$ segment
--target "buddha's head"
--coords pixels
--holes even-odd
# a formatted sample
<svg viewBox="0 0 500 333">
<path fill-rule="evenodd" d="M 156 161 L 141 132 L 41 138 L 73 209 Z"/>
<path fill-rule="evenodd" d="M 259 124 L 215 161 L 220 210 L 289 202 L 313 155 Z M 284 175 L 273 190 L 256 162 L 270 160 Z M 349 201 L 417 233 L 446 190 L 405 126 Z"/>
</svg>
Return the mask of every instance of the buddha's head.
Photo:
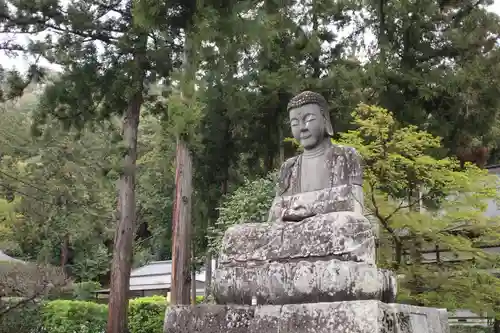
<svg viewBox="0 0 500 333">
<path fill-rule="evenodd" d="M 288 104 L 287 111 L 288 109 L 292 133 L 294 138 L 299 141 L 305 150 L 313 149 L 323 142 L 327 138 L 333 136 L 333 130 L 329 115 L 327 102 L 324 97 L 317 93 L 309 91 L 305 91 L 292 98 Z"/>
</svg>

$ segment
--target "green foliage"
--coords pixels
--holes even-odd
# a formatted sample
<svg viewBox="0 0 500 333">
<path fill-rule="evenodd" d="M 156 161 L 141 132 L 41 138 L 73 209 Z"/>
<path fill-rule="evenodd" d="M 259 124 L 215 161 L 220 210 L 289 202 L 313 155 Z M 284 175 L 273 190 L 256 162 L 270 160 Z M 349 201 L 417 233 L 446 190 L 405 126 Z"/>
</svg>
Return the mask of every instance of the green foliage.
<svg viewBox="0 0 500 333">
<path fill-rule="evenodd" d="M 121 167 L 121 160 L 115 140 L 119 123 L 115 121 L 81 131 L 66 131 L 55 121 L 46 126 L 44 137 L 30 138 L 31 109 L 39 102 L 39 91 L 24 95 L 17 104 L 9 106 L 1 115 L 5 121 L 0 121 L 0 141 L 8 154 L 0 157 L 0 248 L 19 257 L 62 265 L 62 251 L 67 245 L 68 255 L 65 265 L 66 273 L 78 282 L 98 279 L 106 275 L 109 269 L 109 245 L 113 238 L 114 212 L 116 205 L 116 183 Z M 162 260 L 170 258 L 170 221 L 174 171 L 172 167 L 175 156 L 175 138 L 162 121 L 153 116 L 145 114 L 141 120 L 138 148 L 140 157 L 137 163 L 138 235 L 134 253 L 138 264 L 142 263 L 139 258 Z"/>
<path fill-rule="evenodd" d="M 493 333 L 493 331 L 491 327 L 477 326 L 471 326 L 455 325 L 451 325 L 450 328 L 450 333 Z"/>
<path fill-rule="evenodd" d="M 499 101 L 495 97 L 499 92 L 499 75 L 498 66 L 499 48 L 495 41 L 499 33 L 499 16 L 491 12 L 484 4 L 493 2 L 467 4 L 460 2 L 447 3 L 431 0 L 426 0 L 418 3 L 385 2 L 380 6 L 378 2 L 371 2 L 366 8 L 369 13 L 367 21 L 379 34 L 377 40 L 379 51 L 378 57 L 372 59 L 366 67 L 367 78 L 371 92 L 370 104 L 377 104 L 393 112 L 396 119 L 402 123 L 415 125 L 443 138 L 442 144 L 454 154 L 462 155 L 463 151 L 483 147 L 495 148 L 498 144 L 498 137 Z M 475 156 L 468 156 L 469 161 Z"/>
<path fill-rule="evenodd" d="M 31 301 L 20 306 L 16 307 L 10 310 L 6 313 L 0 315 L 0 333 L 9 333 L 13 332 L 20 333 L 42 332 L 42 324 L 41 306 L 40 302 Z M 19 304 L 20 299 L 8 299 L 0 301 L 14 306 Z"/>
<path fill-rule="evenodd" d="M 0 161 L 0 194 L 7 199 L 15 199 L 9 205 L 15 214 L 10 213 L 10 218 L 0 221 L 0 228 L 8 227 L 9 231 L 1 236 L 0 242 L 9 242 L 7 249 L 19 256 L 32 260 L 60 265 L 63 260 L 61 256 L 64 252 L 69 253 L 64 264 L 67 273 L 79 280 L 91 280 L 108 271 L 109 257 L 104 242 L 112 239 L 113 220 L 111 215 L 115 201 L 114 197 L 116 176 L 112 172 L 117 160 L 116 150 L 110 143 L 114 131 L 113 126 L 109 126 L 111 134 L 102 129 L 94 131 L 87 130 L 80 132 L 63 130 L 57 122 L 47 123 L 44 137 L 29 138 L 31 109 L 39 101 L 37 93 L 25 96 L 18 104 L 2 113 L 9 121 L 0 123 L 0 141 L 16 142 L 16 146 L 11 151 L 9 156 L 5 156 Z M 12 133 L 11 127 L 17 132 Z"/>
<path fill-rule="evenodd" d="M 92 333 L 105 331 L 107 319 L 107 305 L 86 301 L 62 300 L 53 300 L 45 303 L 42 307 L 44 328 L 49 333 L 85 332 Z M 133 299 L 129 301 L 129 329 L 131 333 L 158 333 L 163 331 L 163 322 L 167 304 L 165 297 L 156 296 Z"/>
<path fill-rule="evenodd" d="M 106 305 L 83 301 L 55 300 L 46 303 L 43 308 L 43 319 L 44 327 L 48 333 L 54 333 L 81 332 L 90 333 L 99 332 L 103 331 L 106 326 L 107 318 L 107 307 Z"/>
<path fill-rule="evenodd" d="M 460 307 L 479 312 L 499 313 L 496 299 L 500 292 L 500 280 L 486 272 L 486 268 L 495 268 L 499 258 L 477 247 L 483 242 L 500 243 L 499 225 L 484 214 L 489 202 L 499 202 L 498 178 L 484 170 L 469 164 L 462 167 L 456 159 L 436 155 L 440 147 L 440 139 L 411 125 L 405 126 L 396 121 L 391 113 L 385 109 L 361 104 L 353 114 L 353 123 L 357 128 L 341 135 L 339 143 L 354 146 L 363 157 L 365 167 L 364 178 L 365 206 L 367 213 L 379 221 L 382 229 L 379 265 L 397 269 L 404 278 L 400 282 L 400 299 L 424 305 L 440 306 L 452 309 Z M 447 258 L 425 265 L 423 252 L 435 249 L 436 244 Z M 454 258 L 467 259 L 457 263 L 446 261 Z"/>
<path fill-rule="evenodd" d="M 163 329 L 163 325 L 166 308 L 167 305 L 165 297 L 155 296 L 151 297 L 147 297 L 134 299 L 129 302 L 129 329 L 131 333 L 161 333 Z"/>
<path fill-rule="evenodd" d="M 168 128 L 170 128 L 175 136 L 179 136 L 187 140 L 190 144 L 195 145 L 200 139 L 198 135 L 198 126 L 204 107 L 196 96 L 191 96 L 188 98 L 180 93 L 172 93 L 165 102 L 167 106 L 167 117 L 169 124 Z"/>
<path fill-rule="evenodd" d="M 100 283 L 92 281 L 88 281 L 84 282 L 76 283 L 73 286 L 73 295 L 74 299 L 83 301 L 95 299 L 95 294 L 94 292 L 100 289 L 101 289 L 101 287 Z"/>
<path fill-rule="evenodd" d="M 221 238 L 226 230 L 232 225 L 249 222 L 267 222 L 268 212 L 274 197 L 274 193 L 276 181 L 276 174 L 271 172 L 267 177 L 259 179 L 253 180 L 246 179 L 242 185 L 224 199 L 219 209 L 220 213 L 216 225 L 211 234 L 211 247 L 213 251 L 217 252 Z"/>
<path fill-rule="evenodd" d="M 291 96 L 304 88 L 318 91 L 327 97 L 336 133 L 361 126 L 352 120 L 351 110 L 361 101 L 389 109 L 392 120 L 371 109 L 382 123 L 367 124 L 361 142 L 354 136 L 339 139 L 357 145 L 370 164 L 367 173 L 366 206 L 382 223 L 379 265 L 401 268 L 410 277 L 432 276 L 407 293 L 411 300 L 427 304 L 441 302 L 447 294 L 453 308 L 475 289 L 462 286 L 455 292 L 435 285 L 439 273 L 413 264 L 411 272 L 402 257 L 410 256 L 414 262 L 419 255 L 406 251 L 438 242 L 456 253 L 471 252 L 481 268 L 489 262 L 476 246 L 478 242 L 494 243 L 498 233 L 481 214 L 492 187 L 484 172 L 468 165 L 463 171 L 455 160 L 441 157 L 460 155 L 462 159 L 475 161 L 474 148 L 490 148 L 491 161 L 497 163 L 500 127 L 498 16 L 488 12 L 483 2 L 373 2 L 318 0 L 306 3 L 293 0 L 283 4 L 268 1 L 257 7 L 255 1 L 176 1 L 130 0 L 97 7 L 95 1 L 6 1 L 2 33 L 27 35 L 51 29 L 51 38 L 21 46 L 15 37 L 0 44 L 0 49 L 21 51 L 59 65 L 61 73 L 47 77 L 45 88 L 36 87 L 16 103 L 8 103 L 0 114 L 0 185 L 0 235 L 0 247 L 24 258 L 60 265 L 77 281 L 89 281 L 107 276 L 116 217 L 116 181 L 123 173 L 122 158 L 125 153 L 120 118 L 135 96 L 144 101 L 138 138 L 137 189 L 137 224 L 134 264 L 170 257 L 172 199 L 174 184 L 175 134 L 190 140 L 194 161 L 195 180 L 193 219 L 196 255 L 201 258 L 208 242 L 207 229 L 214 247 L 221 232 L 234 223 L 265 220 L 274 182 L 247 187 L 249 195 L 238 195 L 237 189 L 245 179 L 257 179 L 276 169 L 286 157 L 301 149 L 283 138 L 288 135 L 286 104 Z M 26 75 L 0 70 L 0 102 L 18 95 L 45 74 L 34 65 Z M 379 32 L 372 45 L 365 45 L 362 36 L 367 29 Z M 464 266 L 469 273 L 466 281 L 485 280 L 481 273 Z M 464 280 L 453 270 L 442 279 L 458 284 Z M 467 233 L 446 230 L 466 220 Z M 181 74 L 171 75 L 183 63 L 189 65 Z M 394 244 L 403 248 L 393 261 Z M 414 209 L 421 206 L 429 211 L 418 216 Z M 411 243 L 391 228 L 412 236 Z M 379 126 L 391 128 L 387 134 L 376 132 Z M 425 189 L 423 200 L 417 200 L 416 191 Z M 31 125 L 39 138 L 30 137 Z M 191 45 L 183 44 L 186 31 Z M 369 121 L 360 109 L 357 116 Z M 384 135 L 392 146 L 384 147 Z M 436 290 L 422 292 L 425 285 Z"/>
<path fill-rule="evenodd" d="M 137 163 L 138 182 L 137 189 L 138 211 L 139 211 L 137 224 L 140 226 L 137 234 L 138 238 L 134 248 L 135 266 L 140 265 L 152 260 L 162 260 L 169 259 L 171 251 L 172 228 L 171 223 L 172 205 L 175 186 L 174 182 L 175 170 L 175 137 L 163 120 L 148 114 L 144 114 L 141 119 L 140 134 L 138 145 L 139 157 Z"/>
<path fill-rule="evenodd" d="M 15 240 L 14 227 L 17 221 L 21 217 L 17 214 L 15 209 L 20 200 L 18 198 L 16 201 L 10 202 L 7 200 L 0 198 L 0 249 L 13 253 L 19 252 L 19 244 Z"/>
</svg>

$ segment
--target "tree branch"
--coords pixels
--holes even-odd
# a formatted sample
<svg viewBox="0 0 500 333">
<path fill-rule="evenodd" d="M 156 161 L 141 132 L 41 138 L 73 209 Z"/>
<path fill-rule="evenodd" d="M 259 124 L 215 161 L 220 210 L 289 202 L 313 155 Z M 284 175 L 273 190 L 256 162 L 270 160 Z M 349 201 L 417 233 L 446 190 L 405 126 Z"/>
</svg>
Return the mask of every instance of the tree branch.
<svg viewBox="0 0 500 333">
<path fill-rule="evenodd" d="M 401 239 L 400 238 L 396 233 L 395 229 L 390 226 L 388 222 L 388 219 L 383 217 L 381 214 L 376 201 L 374 193 L 374 184 L 372 183 L 368 183 L 370 184 L 371 192 L 370 198 L 373 206 L 374 208 L 374 214 L 376 217 L 380 222 L 385 229 L 390 233 L 396 243 L 400 244 L 401 243 Z"/>
<path fill-rule="evenodd" d="M 0 317 L 1 317 L 9 312 L 30 302 L 35 300 L 36 298 L 40 296 L 41 295 L 37 293 L 28 298 L 23 299 L 12 306 L 8 306 L 4 309 L 2 310 L 0 310 Z"/>
<path fill-rule="evenodd" d="M 410 208 L 414 205 L 413 204 L 403 205 L 404 201 L 401 201 L 398 207 L 386 217 L 386 221 L 389 221 L 396 213 L 402 209 Z"/>
<path fill-rule="evenodd" d="M 68 33 L 84 38 L 89 38 L 92 40 L 98 40 L 104 43 L 109 44 L 113 44 L 118 40 L 113 37 L 103 33 L 97 32 L 91 33 L 64 28 L 51 23 L 49 23 L 50 18 L 28 17 L 23 17 L 19 18 L 13 17 L 8 14 L 4 12 L 0 12 L 0 19 L 6 21 L 10 24 L 17 26 L 24 27 L 28 27 L 32 25 L 39 25 L 43 27 L 43 29 L 37 29 L 36 31 L 32 31 L 32 33 L 42 32 L 48 29 L 63 33 Z"/>
</svg>

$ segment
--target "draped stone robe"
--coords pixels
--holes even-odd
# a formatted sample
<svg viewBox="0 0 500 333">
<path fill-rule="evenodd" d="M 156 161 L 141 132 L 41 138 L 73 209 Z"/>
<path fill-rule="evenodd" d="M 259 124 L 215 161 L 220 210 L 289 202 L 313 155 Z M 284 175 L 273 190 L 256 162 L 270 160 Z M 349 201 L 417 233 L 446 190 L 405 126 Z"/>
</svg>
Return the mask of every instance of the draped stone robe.
<svg viewBox="0 0 500 333">
<path fill-rule="evenodd" d="M 326 163 L 326 174 L 321 175 L 312 170 L 310 176 L 302 170 L 304 156 L 301 154 L 291 158 L 284 162 L 280 170 L 276 193 L 269 215 L 269 221 L 281 220 L 286 221 L 299 221 L 315 215 L 343 211 L 352 211 L 362 213 L 363 207 L 362 177 L 363 173 L 360 156 L 354 148 L 332 144 L 324 151 L 324 163 Z M 308 177 L 322 177 L 319 183 L 324 185 L 307 192 L 302 191 L 302 178 L 305 173 Z"/>
</svg>

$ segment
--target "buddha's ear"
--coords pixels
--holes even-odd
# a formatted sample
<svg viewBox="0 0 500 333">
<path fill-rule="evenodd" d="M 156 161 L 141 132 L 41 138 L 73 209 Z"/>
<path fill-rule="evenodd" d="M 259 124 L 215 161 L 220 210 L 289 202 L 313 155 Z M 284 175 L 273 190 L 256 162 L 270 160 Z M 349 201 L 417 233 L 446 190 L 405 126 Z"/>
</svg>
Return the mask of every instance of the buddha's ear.
<svg viewBox="0 0 500 333">
<path fill-rule="evenodd" d="M 326 134 L 330 137 L 334 137 L 334 133 L 331 121 L 330 120 L 330 116 L 328 110 L 326 110 L 323 112 L 323 116 L 325 121 L 325 130 Z"/>
</svg>

